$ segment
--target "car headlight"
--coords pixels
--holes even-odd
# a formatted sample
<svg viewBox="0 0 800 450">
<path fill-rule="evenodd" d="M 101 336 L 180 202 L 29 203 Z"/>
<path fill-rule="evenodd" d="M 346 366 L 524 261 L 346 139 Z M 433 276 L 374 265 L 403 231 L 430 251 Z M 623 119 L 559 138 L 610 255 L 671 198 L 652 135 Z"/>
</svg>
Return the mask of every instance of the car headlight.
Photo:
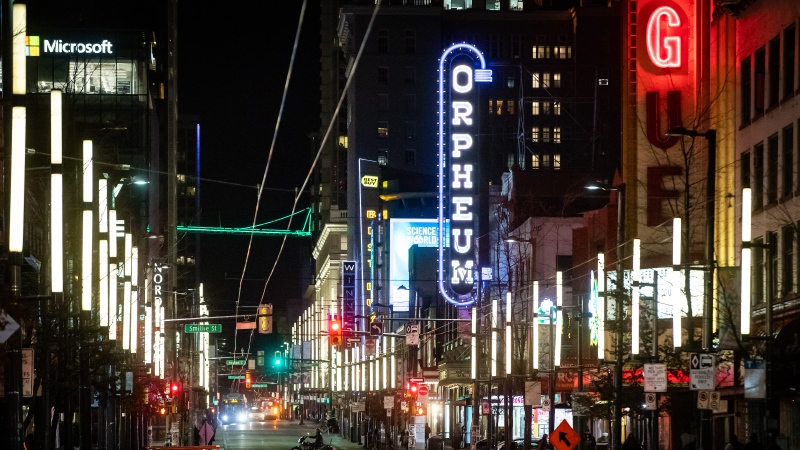
<svg viewBox="0 0 800 450">
<path fill-rule="evenodd" d="M 222 420 L 223 422 L 227 422 L 228 420 L 228 415 L 226 414 L 222 416 Z"/>
<path fill-rule="evenodd" d="M 244 414 L 240 414 L 238 418 L 239 418 L 239 421 L 244 422 L 246 419 L 246 415 Z"/>
</svg>

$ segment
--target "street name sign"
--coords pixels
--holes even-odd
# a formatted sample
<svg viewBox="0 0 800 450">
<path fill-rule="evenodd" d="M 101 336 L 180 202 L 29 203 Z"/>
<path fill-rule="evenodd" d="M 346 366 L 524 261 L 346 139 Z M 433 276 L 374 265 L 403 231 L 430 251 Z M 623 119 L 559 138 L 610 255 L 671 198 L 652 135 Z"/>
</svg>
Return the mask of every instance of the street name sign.
<svg viewBox="0 0 800 450">
<path fill-rule="evenodd" d="M 551 445 L 557 450 L 572 450 L 580 441 L 578 435 L 565 419 L 564 419 L 553 432 L 551 439 Z"/>
<path fill-rule="evenodd" d="M 185 324 L 185 333 L 198 333 L 202 332 L 213 333 L 222 333 L 222 328 L 221 324 Z"/>
<path fill-rule="evenodd" d="M 714 384 L 715 360 L 715 356 L 710 354 L 698 353 L 690 353 L 690 390 L 701 391 L 713 391 L 715 388 Z"/>
<path fill-rule="evenodd" d="M 231 380 L 240 380 L 245 379 L 245 376 L 243 375 L 228 375 L 228 379 Z"/>
<path fill-rule="evenodd" d="M 644 364 L 644 392 L 667 392 L 667 371 L 666 364 L 659 363 L 657 364 Z"/>
<path fill-rule="evenodd" d="M 253 388 L 268 388 L 270 384 L 266 383 L 254 383 L 250 385 Z"/>
<path fill-rule="evenodd" d="M 247 360 L 227 360 L 226 363 L 226 365 L 245 365 L 246 361 Z"/>
</svg>

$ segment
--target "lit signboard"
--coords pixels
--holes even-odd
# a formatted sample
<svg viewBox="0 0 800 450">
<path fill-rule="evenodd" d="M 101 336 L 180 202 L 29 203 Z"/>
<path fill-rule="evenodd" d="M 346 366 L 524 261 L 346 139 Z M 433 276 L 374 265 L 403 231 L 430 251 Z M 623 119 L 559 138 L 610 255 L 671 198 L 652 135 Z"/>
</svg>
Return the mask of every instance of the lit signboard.
<svg viewBox="0 0 800 450">
<path fill-rule="evenodd" d="M 389 286 L 389 300 L 395 312 L 409 311 L 409 290 L 400 288 L 400 286 L 409 287 L 409 250 L 414 244 L 420 247 L 439 248 L 439 225 L 437 219 L 391 219 L 390 223 Z M 445 248 L 450 243 L 445 242 Z"/>
<path fill-rule="evenodd" d="M 668 36 L 666 31 L 672 28 L 677 28 L 681 26 L 681 20 L 674 7 L 666 6 L 661 6 L 654 11 L 650 16 L 647 22 L 647 36 L 646 45 L 649 57 L 655 66 L 663 68 L 681 67 L 681 36 Z"/>
<path fill-rule="evenodd" d="M 105 39 L 99 42 L 70 42 L 59 39 L 50 40 L 45 38 L 42 45 L 42 39 L 38 36 L 26 36 L 26 46 L 28 56 L 39 56 L 42 54 L 104 54 L 108 55 L 113 54 L 113 44 L 109 41 Z"/>
<path fill-rule="evenodd" d="M 474 243 L 478 217 L 478 186 L 473 180 L 477 175 L 478 152 L 473 143 L 478 131 L 477 106 L 479 99 L 475 83 L 492 81 L 492 71 L 486 68 L 486 62 L 481 52 L 474 46 L 462 42 L 446 49 L 439 60 L 439 98 L 438 125 L 439 129 L 438 156 L 438 220 L 439 224 L 438 255 L 438 276 L 439 290 L 445 300 L 458 306 L 467 306 L 475 302 L 474 288 L 475 284 L 476 254 Z M 451 244 L 449 248 L 445 246 L 445 236 L 451 237 Z M 450 220 L 450 231 L 445 235 L 445 224 Z"/>
</svg>

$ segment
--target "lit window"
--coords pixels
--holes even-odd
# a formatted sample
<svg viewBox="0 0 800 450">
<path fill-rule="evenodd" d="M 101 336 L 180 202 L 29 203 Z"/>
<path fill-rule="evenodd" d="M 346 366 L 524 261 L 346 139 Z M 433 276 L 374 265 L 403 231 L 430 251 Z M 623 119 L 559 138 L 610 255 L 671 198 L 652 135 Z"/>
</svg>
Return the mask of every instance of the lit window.
<svg viewBox="0 0 800 450">
<path fill-rule="evenodd" d="M 559 59 L 568 59 L 572 57 L 571 53 L 572 47 L 567 45 L 560 45 L 554 47 L 554 56 Z"/>
<path fill-rule="evenodd" d="M 556 143 L 561 143 L 561 128 L 559 127 L 554 127 L 553 130 L 553 142 Z"/>
<path fill-rule="evenodd" d="M 532 76 L 532 88 L 540 88 L 541 86 L 541 74 L 539 73 L 533 73 Z"/>
<path fill-rule="evenodd" d="M 196 194 L 196 187 L 194 186 L 187 186 L 186 191 L 187 196 L 195 196 Z"/>
<path fill-rule="evenodd" d="M 543 59 L 547 57 L 547 51 L 548 47 L 545 45 L 535 45 L 533 46 L 532 47 L 532 58 L 535 59 Z"/>
<path fill-rule="evenodd" d="M 511 114 L 515 114 L 515 101 L 513 100 L 508 100 L 508 107 L 507 105 L 508 113 Z"/>
<path fill-rule="evenodd" d="M 347 147 L 348 149 L 348 136 L 344 135 L 340 135 L 338 140 L 339 146 L 346 149 Z"/>
<path fill-rule="evenodd" d="M 546 72 L 542 74 L 542 85 L 544 88 L 548 88 L 552 87 L 551 84 L 551 74 L 548 72 Z"/>
<path fill-rule="evenodd" d="M 554 73 L 553 76 L 553 87 L 556 88 L 560 88 L 561 86 L 561 74 L 559 73 Z"/>
<path fill-rule="evenodd" d="M 553 103 L 553 114 L 556 115 L 561 115 L 561 103 L 557 101 Z"/>
<path fill-rule="evenodd" d="M 540 155 L 536 154 L 532 154 L 531 157 L 531 168 L 536 169 L 540 168 Z"/>
<path fill-rule="evenodd" d="M 542 166 L 545 167 L 551 167 L 551 156 L 546 154 L 544 155 L 542 155 Z"/>
<path fill-rule="evenodd" d="M 544 127 L 542 131 L 542 141 L 545 142 L 550 142 L 550 128 L 548 127 Z"/>
<path fill-rule="evenodd" d="M 553 166 L 555 169 L 559 169 L 560 167 L 560 154 L 554 154 L 553 157 Z"/>
<path fill-rule="evenodd" d="M 515 86 L 515 78 L 512 76 L 508 76 L 507 79 L 507 87 L 510 88 L 514 88 Z"/>
<path fill-rule="evenodd" d="M 497 115 L 502 115 L 503 109 L 504 100 L 497 100 L 496 103 L 496 111 Z"/>
<path fill-rule="evenodd" d="M 347 236 L 345 235 L 341 235 L 340 238 L 340 250 L 342 251 L 346 251 L 347 249 Z"/>
<path fill-rule="evenodd" d="M 180 183 L 184 183 L 186 182 L 186 178 L 185 174 L 177 174 L 177 182 Z"/>
<path fill-rule="evenodd" d="M 384 137 L 384 138 L 388 137 L 388 122 L 386 121 L 379 121 L 378 124 L 378 133 L 379 137 Z"/>
<path fill-rule="evenodd" d="M 532 105 L 532 115 L 540 115 L 541 113 L 541 103 L 537 101 L 533 101 L 531 105 Z"/>
<path fill-rule="evenodd" d="M 388 150 L 386 149 L 379 149 L 378 152 L 378 163 L 381 167 L 382 166 L 388 165 Z"/>
<path fill-rule="evenodd" d="M 539 142 L 540 140 L 540 128 L 538 127 L 532 127 L 531 136 L 532 143 L 533 142 Z"/>
<path fill-rule="evenodd" d="M 492 115 L 495 113 L 494 106 L 494 101 L 493 99 L 489 99 L 488 104 L 489 102 L 489 114 Z"/>
</svg>

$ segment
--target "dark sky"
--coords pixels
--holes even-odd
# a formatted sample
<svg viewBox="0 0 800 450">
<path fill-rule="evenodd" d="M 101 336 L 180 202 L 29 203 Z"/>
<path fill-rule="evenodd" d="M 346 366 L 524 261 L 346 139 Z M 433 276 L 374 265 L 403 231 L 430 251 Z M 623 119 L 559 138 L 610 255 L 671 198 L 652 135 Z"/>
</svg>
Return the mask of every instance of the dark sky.
<svg viewBox="0 0 800 450">
<path fill-rule="evenodd" d="M 256 185 L 262 181 L 297 29 L 302 1 L 286 1 L 259 3 L 198 2 L 183 0 L 178 3 L 178 113 L 198 116 L 201 123 L 202 161 L 201 199 L 204 225 L 251 226 L 256 204 Z M 300 187 L 310 167 L 312 151 L 308 134 L 319 130 L 319 13 L 317 1 L 311 0 L 308 4 L 284 113 L 260 208 L 258 223 L 287 215 L 291 210 L 294 188 Z M 55 28 L 119 28 L 166 30 L 167 0 L 85 0 L 79 3 L 49 0 L 30 0 L 28 4 L 28 21 L 46 24 Z M 212 314 L 231 314 L 233 310 L 248 243 L 248 237 L 204 235 L 200 257 L 207 298 L 212 301 Z M 298 265 L 307 260 L 309 239 L 290 238 L 267 293 L 266 301 L 281 306 L 292 299 L 298 299 L 309 280 L 301 280 Z M 260 280 L 266 278 L 276 258 L 281 237 L 257 237 L 254 241 L 246 278 Z M 245 282 L 242 304 L 257 305 L 264 286 L 263 281 Z M 297 209 L 308 207 L 308 198 L 305 194 Z M 159 46 L 166 48 L 166 37 L 159 36 Z"/>
</svg>

